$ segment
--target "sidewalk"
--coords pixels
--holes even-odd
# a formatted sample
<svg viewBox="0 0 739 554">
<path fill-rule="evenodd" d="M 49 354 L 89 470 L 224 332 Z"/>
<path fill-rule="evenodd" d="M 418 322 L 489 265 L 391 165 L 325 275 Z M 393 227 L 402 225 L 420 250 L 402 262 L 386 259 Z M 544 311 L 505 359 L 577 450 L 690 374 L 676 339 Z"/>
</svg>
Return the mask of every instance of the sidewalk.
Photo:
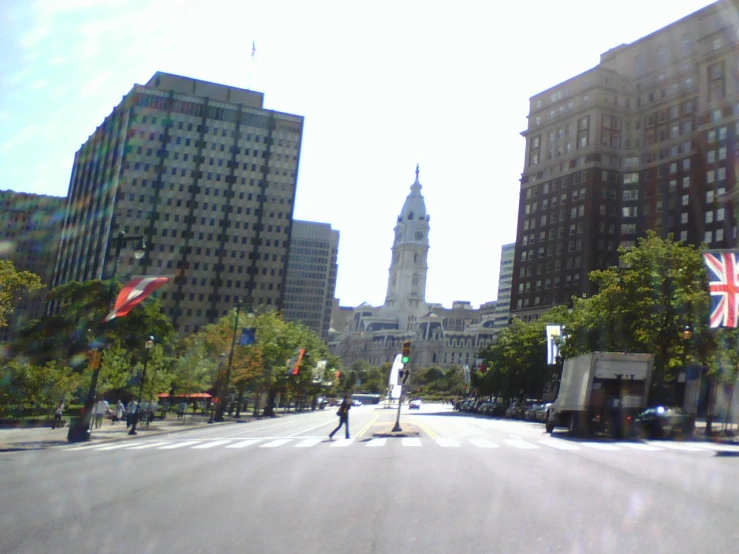
<svg viewBox="0 0 739 554">
<path fill-rule="evenodd" d="M 737 424 L 727 424 L 726 427 L 722 421 L 714 421 L 712 424 L 712 437 L 706 437 L 705 430 L 706 426 L 706 422 L 705 418 L 698 418 L 695 423 L 695 427 L 694 438 L 698 440 L 706 440 L 718 442 L 728 442 L 732 443 L 739 442 L 739 429 Z M 724 433 L 725 429 L 728 433 Z"/>
<path fill-rule="evenodd" d="M 110 420 L 105 419 L 101 428 L 92 430 L 90 442 L 100 442 L 126 440 L 134 439 L 142 437 L 173 433 L 206 427 L 211 427 L 220 423 L 208 424 L 209 415 L 187 415 L 185 419 L 178 419 L 175 414 L 170 413 L 165 420 L 157 419 L 148 427 L 144 425 L 137 425 L 137 435 L 129 435 L 125 422 L 120 422 L 113 425 Z M 66 444 L 70 444 L 67 440 L 69 417 L 65 427 L 53 430 L 48 427 L 0 429 L 0 452 L 40 449 Z M 247 422 L 260 419 L 249 414 L 242 414 L 241 418 L 237 419 L 226 416 L 224 423 Z"/>
</svg>

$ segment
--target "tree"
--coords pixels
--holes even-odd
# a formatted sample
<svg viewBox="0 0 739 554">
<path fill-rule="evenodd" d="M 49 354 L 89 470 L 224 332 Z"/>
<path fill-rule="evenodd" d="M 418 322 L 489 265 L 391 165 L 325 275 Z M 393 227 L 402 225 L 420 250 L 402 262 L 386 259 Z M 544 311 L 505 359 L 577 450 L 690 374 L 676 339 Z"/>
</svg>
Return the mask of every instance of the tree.
<svg viewBox="0 0 739 554">
<path fill-rule="evenodd" d="M 149 298 L 125 317 L 115 319 L 108 323 L 101 322 L 110 308 L 110 293 L 109 282 L 96 280 L 81 282 L 71 282 L 55 288 L 48 293 L 47 300 L 57 302 L 59 306 L 58 312 L 33 321 L 21 330 L 17 339 L 11 346 L 12 354 L 41 364 L 55 360 L 64 360 L 77 367 L 84 366 L 91 343 L 121 346 L 134 353 L 142 353 L 145 337 L 154 335 L 158 344 L 169 344 L 174 338 L 175 332 L 170 318 L 162 312 L 160 302 L 155 298 Z M 122 286 L 117 284 L 116 291 Z"/>
<path fill-rule="evenodd" d="M 240 397 L 248 386 L 253 388 L 258 396 L 267 392 L 267 404 L 264 409 L 265 416 L 273 416 L 275 400 L 278 394 L 303 398 L 320 387 L 312 383 L 312 369 L 320 360 L 327 359 L 328 351 L 325 344 L 318 335 L 305 326 L 294 322 L 285 322 L 279 312 L 269 311 L 253 314 L 240 313 L 237 321 L 235 311 L 215 323 L 205 327 L 198 335 L 202 341 L 207 356 L 214 360 L 224 358 L 219 373 L 221 382 L 224 382 L 235 327 L 238 333 L 242 327 L 255 327 L 257 343 L 247 346 L 235 345 L 232 366 L 232 376 L 229 386 L 236 386 L 236 392 Z M 299 349 L 306 349 L 300 369 L 296 374 L 288 370 L 288 362 Z"/>
<path fill-rule="evenodd" d="M 554 368 L 547 365 L 546 346 L 546 324 L 569 324 L 570 316 L 565 306 L 559 306 L 554 308 L 535 321 L 525 322 L 517 318 L 498 335 L 496 342 L 479 354 L 486 361 L 488 370 L 483 374 L 476 372 L 472 374 L 472 384 L 481 395 L 501 396 L 505 399 L 517 398 L 522 400 L 526 397 L 540 398 L 553 383 Z"/>
<path fill-rule="evenodd" d="M 69 367 L 53 362 L 42 365 L 36 365 L 20 360 L 9 360 L 0 371 L 0 414 L 10 412 L 13 408 L 20 410 L 40 407 L 51 413 L 59 401 L 69 401 L 72 395 L 80 386 L 80 376 Z"/>
<path fill-rule="evenodd" d="M 655 353 L 655 363 L 652 392 L 654 401 L 664 402 L 672 389 L 684 359 L 685 342 L 682 338 L 682 332 L 686 326 L 691 326 L 696 343 L 701 343 L 703 356 L 711 355 L 713 340 L 708 334 L 707 317 L 709 303 L 707 276 L 700 251 L 691 245 L 675 242 L 670 235 L 664 240 L 651 231 L 633 247 L 621 250 L 621 266 L 590 272 L 590 278 L 598 287 L 598 292 L 590 298 L 574 299 L 573 321 L 570 330 L 572 338 L 562 351 L 568 356 L 596 350 Z"/>
<path fill-rule="evenodd" d="M 7 327 L 9 314 L 13 313 L 18 302 L 27 294 L 42 287 L 40 276 L 28 271 L 18 271 L 12 261 L 5 259 L 0 259 L 0 328 Z"/>
</svg>

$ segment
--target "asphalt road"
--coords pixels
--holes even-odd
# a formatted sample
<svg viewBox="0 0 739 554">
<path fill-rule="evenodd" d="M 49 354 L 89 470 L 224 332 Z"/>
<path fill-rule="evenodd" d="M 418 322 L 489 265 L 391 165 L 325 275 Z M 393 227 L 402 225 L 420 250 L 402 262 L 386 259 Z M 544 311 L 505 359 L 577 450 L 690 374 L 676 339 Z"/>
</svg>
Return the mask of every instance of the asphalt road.
<svg viewBox="0 0 739 554">
<path fill-rule="evenodd" d="M 378 423 L 394 421 L 394 411 L 368 406 L 351 409 L 352 440 L 325 441 L 337 420 L 332 409 L 305 414 L 105 444 L 66 445 L 45 450 L 0 454 L 0 552 L 151 553 L 247 552 L 252 553 L 482 553 L 555 552 L 574 553 L 735 552 L 739 538 L 739 448 L 695 443 L 627 443 L 574 441 L 546 435 L 539 424 L 485 418 L 452 412 L 448 406 L 428 405 L 403 417 L 423 430 L 420 438 L 372 438 Z"/>
</svg>

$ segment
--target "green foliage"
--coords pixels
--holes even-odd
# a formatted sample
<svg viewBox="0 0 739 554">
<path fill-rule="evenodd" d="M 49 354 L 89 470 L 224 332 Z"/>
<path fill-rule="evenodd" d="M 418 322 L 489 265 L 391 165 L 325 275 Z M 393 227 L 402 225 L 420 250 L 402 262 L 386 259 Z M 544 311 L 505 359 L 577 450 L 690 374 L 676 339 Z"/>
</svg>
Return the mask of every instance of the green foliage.
<svg viewBox="0 0 739 554">
<path fill-rule="evenodd" d="M 516 319 L 498 335 L 496 342 L 480 354 L 487 362 L 487 371 L 483 374 L 476 372 L 472 374 L 472 384 L 482 396 L 501 396 L 506 399 L 516 398 L 541 397 L 545 389 L 552 381 L 552 368 L 547 366 L 546 349 L 546 324 L 562 324 L 566 322 L 566 311 L 559 307 L 552 310 L 539 319 L 528 323 Z"/>
<path fill-rule="evenodd" d="M 42 284 L 39 276 L 28 271 L 18 271 L 12 261 L 5 259 L 0 259 L 0 328 L 8 326 L 8 316 L 14 311 L 18 301 L 22 299 L 28 293 L 41 288 Z"/>
<path fill-rule="evenodd" d="M 34 365 L 24 361 L 10 360 L 0 368 L 0 415 L 4 415 L 11 411 L 16 411 L 40 407 L 51 413 L 60 401 L 69 401 L 74 393 L 79 389 L 81 382 L 80 376 L 69 367 L 58 363 L 52 362 L 42 365 Z"/>
<path fill-rule="evenodd" d="M 107 345 L 121 346 L 134 353 L 142 351 L 147 336 L 154 335 L 158 344 L 168 344 L 175 338 L 174 328 L 168 316 L 161 312 L 160 302 L 155 298 L 149 298 L 125 317 L 115 319 L 108 323 L 103 323 L 102 319 L 109 311 L 111 299 L 109 282 L 93 280 L 82 282 L 71 282 L 53 289 L 47 296 L 47 300 L 58 302 L 60 306 L 58 313 L 46 316 L 31 322 L 22 330 L 12 346 L 13 356 L 25 358 L 33 362 L 42 364 L 55 360 L 64 360 L 76 367 L 84 365 L 90 344 L 96 342 Z M 122 285 L 116 284 L 116 294 Z"/>
<path fill-rule="evenodd" d="M 655 353 L 654 391 L 657 400 L 662 400 L 666 386 L 673 384 L 685 360 L 686 341 L 681 336 L 686 325 L 692 328 L 694 352 L 705 362 L 715 349 L 714 335 L 708 329 L 707 317 L 709 306 L 707 276 L 700 251 L 693 246 L 674 241 L 671 235 L 663 240 L 652 231 L 635 246 L 621 251 L 621 266 L 591 272 L 590 279 L 598 285 L 598 293 L 589 298 L 575 299 L 572 319 L 568 331 L 572 336 L 562 351 L 566 357 L 589 351 L 612 351 Z"/>
</svg>

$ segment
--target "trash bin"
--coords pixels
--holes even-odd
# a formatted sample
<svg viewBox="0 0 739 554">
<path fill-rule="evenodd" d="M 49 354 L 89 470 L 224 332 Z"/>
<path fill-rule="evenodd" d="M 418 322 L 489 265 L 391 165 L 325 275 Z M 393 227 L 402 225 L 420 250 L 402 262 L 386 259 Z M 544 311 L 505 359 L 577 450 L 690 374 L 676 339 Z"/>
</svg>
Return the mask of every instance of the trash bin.
<svg viewBox="0 0 739 554">
<path fill-rule="evenodd" d="M 68 442 L 82 442 L 90 440 L 90 430 L 83 417 L 71 417 L 67 437 Z"/>
</svg>

